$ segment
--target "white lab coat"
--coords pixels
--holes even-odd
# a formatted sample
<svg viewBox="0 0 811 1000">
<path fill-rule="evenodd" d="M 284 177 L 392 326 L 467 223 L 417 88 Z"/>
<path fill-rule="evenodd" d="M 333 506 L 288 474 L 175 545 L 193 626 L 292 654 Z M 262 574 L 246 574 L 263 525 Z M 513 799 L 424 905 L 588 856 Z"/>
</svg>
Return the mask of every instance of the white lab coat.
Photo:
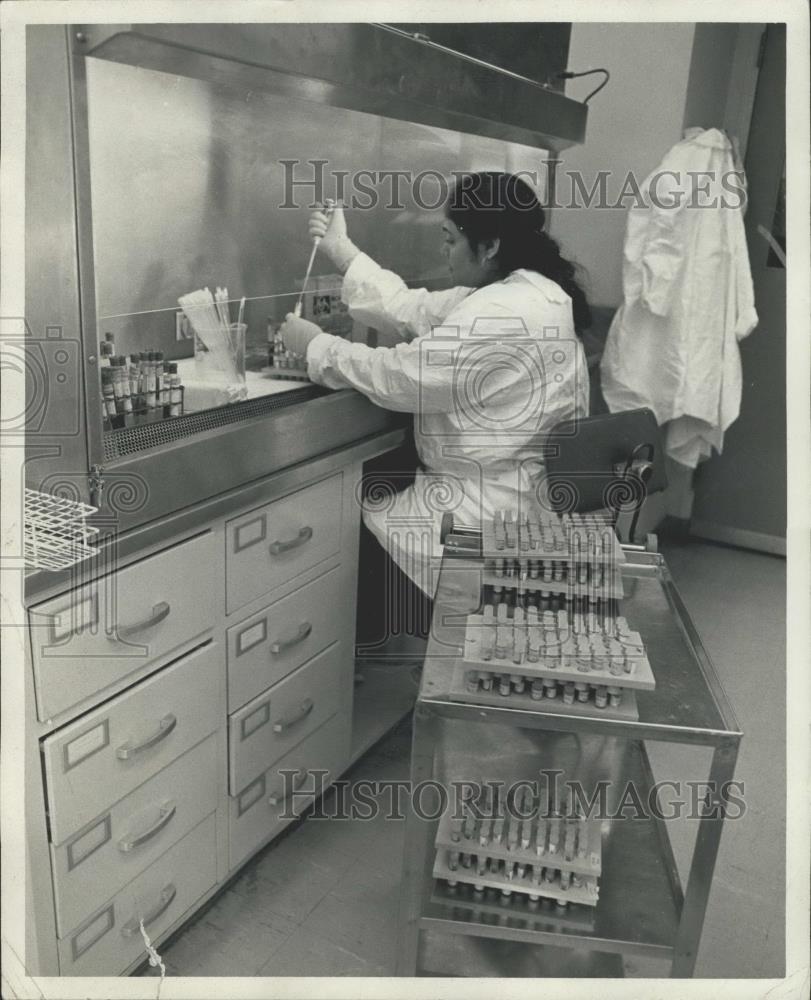
<svg viewBox="0 0 811 1000">
<path fill-rule="evenodd" d="M 517 498 L 542 485 L 543 460 L 541 450 L 543 437 L 557 421 L 588 413 L 588 377 L 583 349 L 574 331 L 570 299 L 557 284 L 530 270 L 517 270 L 503 280 L 478 289 L 456 288 L 446 291 L 409 290 L 398 276 L 381 268 L 363 253 L 348 268 L 341 293 L 353 316 L 371 324 L 382 322 L 398 330 L 405 340 L 395 347 L 374 349 L 324 334 L 312 339 L 306 354 L 310 379 L 331 388 L 354 387 L 382 407 L 415 414 L 415 442 L 422 465 L 412 486 L 394 495 L 386 490 L 372 490 L 364 505 L 364 521 L 395 561 L 430 597 L 434 595 L 441 548 L 439 539 L 442 514 L 451 512 L 456 522 L 475 526 L 496 510 L 516 506 Z"/>
<path fill-rule="evenodd" d="M 743 383 L 738 342 L 750 333 L 757 323 L 741 205 L 738 194 L 723 186 L 722 176 L 733 189 L 743 184 L 730 176 L 737 169 L 729 139 L 720 130 L 689 129 L 640 188 L 647 205 L 632 208 L 628 215 L 623 262 L 624 302 L 613 318 L 601 364 L 602 391 L 611 412 L 649 406 L 660 424 L 667 423 L 666 452 L 676 461 L 693 468 L 714 449 L 721 452 L 724 432 L 738 416 Z M 651 196 L 651 184 L 658 193 L 659 206 Z M 709 172 L 710 177 L 696 176 L 696 172 Z"/>
</svg>

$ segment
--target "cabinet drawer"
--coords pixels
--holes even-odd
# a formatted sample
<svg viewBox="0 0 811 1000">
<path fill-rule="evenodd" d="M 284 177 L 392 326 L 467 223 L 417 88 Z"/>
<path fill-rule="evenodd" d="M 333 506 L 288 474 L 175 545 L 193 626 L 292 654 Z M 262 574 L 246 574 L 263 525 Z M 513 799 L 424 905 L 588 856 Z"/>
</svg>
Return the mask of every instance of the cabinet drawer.
<svg viewBox="0 0 811 1000">
<path fill-rule="evenodd" d="M 340 474 L 273 502 L 229 522 L 227 528 L 226 572 L 227 590 L 227 609 L 229 613 L 270 591 L 338 552 L 340 545 L 342 478 Z"/>
<path fill-rule="evenodd" d="M 146 931 L 153 942 L 216 883 L 216 824 L 213 812 L 190 833 L 158 859 L 150 868 L 132 881 L 70 934 L 57 940 L 61 976 L 118 975 L 141 957 L 146 957 L 144 942 L 139 929 L 139 920 L 143 919 Z"/>
<path fill-rule="evenodd" d="M 228 690 L 229 710 L 234 711 L 278 681 L 339 637 L 346 595 L 340 592 L 340 570 L 335 568 L 254 616 L 228 630 Z"/>
<path fill-rule="evenodd" d="M 320 790 L 315 776 L 304 772 L 327 771 L 328 775 L 318 779 L 321 788 L 325 788 L 341 774 L 348 760 L 350 729 L 348 718 L 337 713 L 320 728 L 287 754 L 271 768 L 257 777 L 240 795 L 231 797 L 229 801 L 229 854 L 231 871 L 235 868 L 258 847 L 290 822 L 293 813 L 299 814 L 313 802 L 314 795 L 295 795 L 286 802 L 285 795 L 291 791 L 290 780 L 295 784 L 295 791 Z M 285 779 L 281 771 L 298 771 L 300 776 Z"/>
<path fill-rule="evenodd" d="M 64 937 L 101 905 L 217 808 L 217 736 L 213 734 L 186 753 L 61 845 L 51 845 L 51 850 L 58 934 Z"/>
<path fill-rule="evenodd" d="M 221 717 L 221 646 L 210 643 L 109 701 L 42 741 L 52 842 L 57 845 L 215 730 Z"/>
<path fill-rule="evenodd" d="M 339 707 L 342 670 L 343 647 L 336 643 L 229 717 L 229 791 L 234 795 L 334 714 Z"/>
<path fill-rule="evenodd" d="M 43 722 L 146 667 L 177 655 L 210 629 L 222 605 L 218 592 L 222 573 L 219 548 L 212 533 L 182 543 L 30 609 L 32 656 L 35 679 L 38 716 Z"/>
</svg>

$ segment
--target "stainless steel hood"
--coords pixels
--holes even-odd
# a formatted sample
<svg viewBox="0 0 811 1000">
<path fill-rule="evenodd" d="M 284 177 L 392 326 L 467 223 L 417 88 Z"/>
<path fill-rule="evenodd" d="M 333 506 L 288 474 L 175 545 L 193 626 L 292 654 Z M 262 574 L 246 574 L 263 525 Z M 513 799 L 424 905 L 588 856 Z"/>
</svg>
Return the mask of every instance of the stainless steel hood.
<svg viewBox="0 0 811 1000">
<path fill-rule="evenodd" d="M 559 151 L 584 141 L 588 107 L 536 82 L 380 24 L 168 24 L 74 25 L 75 48 L 95 57 L 252 90 L 262 90 L 328 105 Z"/>
</svg>

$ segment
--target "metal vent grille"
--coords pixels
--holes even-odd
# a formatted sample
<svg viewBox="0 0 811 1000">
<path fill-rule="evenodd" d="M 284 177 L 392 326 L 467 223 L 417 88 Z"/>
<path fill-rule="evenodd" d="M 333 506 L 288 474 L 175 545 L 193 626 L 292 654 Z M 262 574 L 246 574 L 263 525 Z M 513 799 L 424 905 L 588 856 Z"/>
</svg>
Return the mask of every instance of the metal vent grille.
<svg viewBox="0 0 811 1000">
<path fill-rule="evenodd" d="M 183 439 L 200 433 L 255 417 L 262 416 L 286 406 L 325 395 L 329 390 L 313 385 L 307 385 L 280 395 L 270 396 L 188 415 L 136 426 L 104 432 L 104 458 L 108 462 Z"/>
</svg>

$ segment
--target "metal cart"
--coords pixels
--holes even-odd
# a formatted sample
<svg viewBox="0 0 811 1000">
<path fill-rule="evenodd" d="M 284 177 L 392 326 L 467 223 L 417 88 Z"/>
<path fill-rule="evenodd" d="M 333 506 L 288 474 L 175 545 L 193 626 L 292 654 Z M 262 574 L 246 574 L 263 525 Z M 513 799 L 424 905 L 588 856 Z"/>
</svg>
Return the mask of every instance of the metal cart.
<svg viewBox="0 0 811 1000">
<path fill-rule="evenodd" d="M 623 975 L 623 955 L 670 959 L 672 978 L 693 975 L 723 824 L 731 805 L 726 793 L 733 777 L 741 734 L 733 713 L 660 553 L 625 545 L 623 614 L 641 634 L 657 680 L 656 691 L 637 692 L 638 721 L 569 715 L 556 703 L 539 702 L 537 711 L 476 705 L 453 700 L 450 684 L 463 647 L 466 615 L 479 606 L 481 561 L 456 548 L 452 537 L 446 544 L 434 609 L 434 619 L 414 718 L 411 778 L 414 784 L 476 778 L 486 772 L 525 777 L 530 769 L 562 767 L 585 781 L 604 779 L 612 787 L 613 809 L 629 782 L 659 808 L 642 819 L 627 815 L 602 821 L 602 873 L 597 907 L 570 906 L 564 911 L 523 898 L 490 899 L 466 886 L 451 887 L 431 876 L 437 822 L 420 817 L 412 806 L 408 814 L 399 921 L 398 976 L 416 975 L 609 977 Z M 651 756 L 662 757 L 663 744 L 678 744 L 665 759 L 665 768 L 683 770 L 684 744 L 704 748 L 701 773 L 709 786 L 691 785 L 691 795 L 701 797 L 689 870 L 683 891 L 671 840 L 662 787 L 655 787 Z M 661 777 L 676 780 L 685 776 L 668 770 Z"/>
</svg>

